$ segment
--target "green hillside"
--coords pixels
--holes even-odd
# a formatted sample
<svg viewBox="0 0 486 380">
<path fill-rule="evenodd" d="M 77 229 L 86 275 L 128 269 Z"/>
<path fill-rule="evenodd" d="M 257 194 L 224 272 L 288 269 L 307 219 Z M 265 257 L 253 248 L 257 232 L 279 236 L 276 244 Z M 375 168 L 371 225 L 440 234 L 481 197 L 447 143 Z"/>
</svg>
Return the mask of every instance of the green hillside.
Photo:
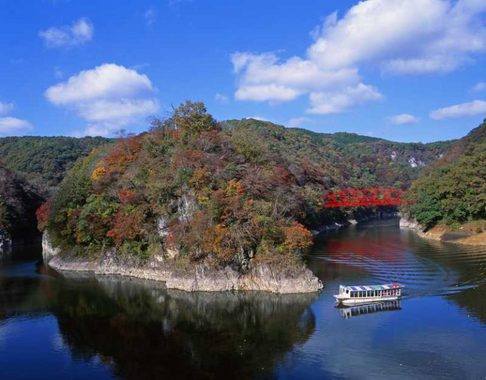
<svg viewBox="0 0 486 380">
<path fill-rule="evenodd" d="M 472 131 L 464 138 L 456 142 L 444 156 L 444 157 L 423 173 L 413 185 L 410 191 L 411 206 L 403 209 L 428 229 L 439 223 L 443 223 L 451 225 L 476 220 L 486 219 L 486 121 Z"/>
<path fill-rule="evenodd" d="M 12 137 L 0 138 L 0 161 L 6 167 L 21 175 L 40 189 L 44 191 L 50 191 L 58 185 L 64 176 L 66 171 L 70 169 L 78 158 L 89 154 L 92 149 L 101 145 L 105 144 L 111 140 L 98 137 L 75 138 L 65 137 L 30 137 Z"/>
</svg>

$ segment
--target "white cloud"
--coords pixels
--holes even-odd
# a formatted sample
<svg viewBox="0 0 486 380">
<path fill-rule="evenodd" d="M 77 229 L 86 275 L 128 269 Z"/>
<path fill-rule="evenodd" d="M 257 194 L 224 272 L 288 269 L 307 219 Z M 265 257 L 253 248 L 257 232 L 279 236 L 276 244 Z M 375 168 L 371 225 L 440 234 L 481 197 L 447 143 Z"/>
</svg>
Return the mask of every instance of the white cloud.
<svg viewBox="0 0 486 380">
<path fill-rule="evenodd" d="M 298 128 L 303 126 L 304 124 L 309 122 L 310 120 L 309 118 L 305 117 L 294 117 L 296 118 L 291 118 L 287 123 L 287 124 L 289 127 Z"/>
<path fill-rule="evenodd" d="M 155 24 L 155 23 L 157 19 L 157 14 L 154 8 L 148 8 L 144 13 L 144 18 L 147 26 L 150 27 Z"/>
<path fill-rule="evenodd" d="M 116 64 L 104 64 L 89 70 L 85 70 L 71 77 L 66 81 L 52 86 L 46 90 L 45 96 L 54 105 L 67 107 L 86 121 L 88 126 L 84 134 L 95 135 L 109 135 L 126 126 L 139 122 L 144 118 L 158 111 L 159 105 L 153 94 L 155 90 L 150 80 L 147 76 L 136 71 Z"/>
<path fill-rule="evenodd" d="M 0 120 L 0 135 L 8 135 L 20 133 L 27 131 L 32 129 L 32 124 L 26 120 L 20 119 L 13 117 L 2 117 Z"/>
<path fill-rule="evenodd" d="M 471 116 L 482 115 L 486 117 L 486 101 L 479 100 L 475 100 L 467 103 L 458 104 L 438 109 L 430 113 L 430 117 L 435 120 L 441 120 L 446 119 L 466 117 Z"/>
<path fill-rule="evenodd" d="M 117 98 L 131 96 L 136 93 L 153 91 L 153 87 L 149 78 L 145 74 L 140 74 L 136 71 L 116 64 L 103 64 L 93 69 L 81 71 L 79 74 L 71 77 L 65 82 L 60 83 L 49 88 L 46 92 L 46 97 L 53 103 L 57 105 L 65 105 L 99 99 L 108 98 Z"/>
<path fill-rule="evenodd" d="M 222 104 L 224 105 L 229 103 L 229 97 L 225 95 L 224 94 L 216 93 L 215 97 L 215 101 L 220 104 Z"/>
<path fill-rule="evenodd" d="M 234 72 L 238 79 L 235 99 L 242 100 L 284 102 L 293 100 L 300 96 L 308 96 L 311 104 L 310 112 L 330 113 L 341 112 L 356 104 L 381 99 L 379 91 L 362 80 L 359 70 L 377 67 L 383 72 L 397 74 L 420 74 L 451 71 L 473 60 L 476 55 L 486 52 L 486 27 L 482 21 L 483 14 L 486 10 L 486 2 L 481 0 L 365 0 L 355 5 L 341 18 L 334 12 L 312 33 L 314 40 L 308 48 L 305 57 L 294 56 L 282 61 L 275 53 L 256 54 L 247 52 L 237 52 L 231 56 Z M 364 95 L 360 100 L 356 93 Z"/>
<path fill-rule="evenodd" d="M 15 104 L 11 103 L 0 102 L 0 115 L 2 114 L 6 114 L 10 112 L 14 109 L 14 105 Z"/>
<path fill-rule="evenodd" d="M 486 91 L 486 82 L 480 82 L 473 86 L 472 90 L 476 92 Z"/>
<path fill-rule="evenodd" d="M 264 117 L 258 116 L 251 116 L 253 117 L 249 117 L 248 119 L 252 119 L 256 120 L 261 121 L 269 122 L 270 120 Z"/>
<path fill-rule="evenodd" d="M 405 113 L 401 114 L 395 115 L 389 118 L 389 120 L 392 124 L 397 125 L 415 124 L 419 122 L 419 118 L 413 115 Z"/>
<path fill-rule="evenodd" d="M 90 41 L 94 34 L 94 26 L 87 18 L 81 18 L 71 24 L 59 27 L 51 27 L 45 30 L 39 32 L 39 36 L 43 39 L 46 46 L 50 48 L 75 46 L 83 44 Z"/>
<path fill-rule="evenodd" d="M 299 92 L 291 88 L 279 85 L 273 84 L 266 85 L 256 85 L 243 87 L 238 89 L 235 94 L 235 98 L 238 100 L 269 101 L 276 102 L 287 101 L 292 100 L 299 96 Z"/>
<path fill-rule="evenodd" d="M 384 96 L 377 91 L 374 87 L 360 83 L 356 86 L 343 88 L 332 92 L 314 92 L 310 94 L 310 100 L 311 106 L 308 112 L 318 114 L 330 114 L 343 112 L 356 105 L 371 101 L 381 100 Z"/>
<path fill-rule="evenodd" d="M 486 48 L 486 30 L 481 20 L 481 13 L 486 10 L 486 6 L 477 0 L 366 0 L 352 7 L 342 19 L 338 20 L 336 14 L 331 15 L 326 21 L 320 35 L 308 51 L 308 56 L 322 67 L 334 68 L 351 67 L 370 62 L 381 64 L 385 70 L 402 73 L 421 73 L 453 70 L 470 59 L 470 54 L 484 52 Z"/>
</svg>

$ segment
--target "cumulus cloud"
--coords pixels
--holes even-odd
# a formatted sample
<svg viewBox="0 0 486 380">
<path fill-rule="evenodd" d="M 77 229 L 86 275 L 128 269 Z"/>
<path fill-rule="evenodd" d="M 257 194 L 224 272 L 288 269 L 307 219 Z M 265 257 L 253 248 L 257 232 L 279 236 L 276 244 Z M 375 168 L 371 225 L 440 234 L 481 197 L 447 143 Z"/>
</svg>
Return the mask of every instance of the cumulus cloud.
<svg viewBox="0 0 486 380">
<path fill-rule="evenodd" d="M 32 129 L 32 124 L 26 120 L 20 119 L 13 117 L 0 117 L 0 135 L 10 135 L 25 132 Z"/>
<path fill-rule="evenodd" d="M 314 92 L 310 94 L 310 104 L 309 113 L 322 114 L 330 114 L 343 112 L 355 105 L 361 104 L 370 101 L 375 101 L 383 99 L 383 95 L 376 90 L 373 86 L 366 85 L 360 82 L 358 85 L 350 87 L 341 88 L 337 90 L 329 92 Z"/>
<path fill-rule="evenodd" d="M 430 117 L 435 120 L 442 120 L 446 119 L 457 118 L 480 115 L 486 116 L 486 101 L 479 100 L 475 100 L 467 103 L 458 104 L 438 109 L 430 113 Z"/>
<path fill-rule="evenodd" d="M 157 13 L 154 8 L 148 8 L 144 13 L 144 18 L 147 26 L 150 27 L 155 24 L 155 23 L 157 19 Z"/>
<path fill-rule="evenodd" d="M 389 120 L 392 124 L 397 125 L 415 124 L 419 122 L 419 118 L 413 115 L 405 113 L 396 115 L 390 117 Z"/>
<path fill-rule="evenodd" d="M 229 102 L 229 97 L 223 94 L 217 93 L 216 93 L 215 97 L 215 101 L 219 103 L 220 104 L 228 104 Z"/>
<path fill-rule="evenodd" d="M 478 92 L 485 91 L 486 89 L 486 82 L 480 82 L 476 84 L 475 84 L 472 89 L 473 91 Z"/>
<path fill-rule="evenodd" d="M 14 105 L 13 103 L 9 103 L 3 102 L 0 101 L 0 115 L 2 114 L 6 114 L 10 112 L 14 109 Z"/>
<path fill-rule="evenodd" d="M 486 52 L 486 29 L 482 17 L 486 11 L 486 2 L 479 0 L 368 0 L 357 3 L 340 19 L 337 13 L 330 14 L 312 34 L 314 39 L 304 57 L 292 57 L 283 61 L 274 53 L 258 54 L 238 51 L 231 56 L 234 72 L 238 79 L 235 95 L 236 100 L 279 102 L 291 101 L 300 96 L 308 96 L 311 104 L 308 111 L 312 113 L 329 113 L 342 112 L 357 104 L 379 100 L 382 96 L 377 89 L 362 80 L 360 72 L 364 67 L 379 67 L 382 72 L 396 74 L 421 74 L 451 71 L 473 60 L 476 55 Z"/>
<path fill-rule="evenodd" d="M 159 105 L 153 94 L 155 90 L 150 80 L 147 76 L 136 71 L 116 64 L 103 64 L 93 69 L 82 71 L 66 80 L 47 89 L 45 93 L 46 98 L 54 105 L 65 107 L 73 111 L 89 124 L 84 134 L 105 136 L 131 124 L 139 122 L 144 118 L 158 111 Z"/>
<path fill-rule="evenodd" d="M 46 46 L 50 48 L 67 47 L 83 44 L 90 41 L 94 34 L 94 26 L 87 18 L 81 18 L 71 24 L 72 25 L 66 25 L 59 27 L 51 27 L 45 30 L 39 32 L 39 36 L 43 39 Z"/>
</svg>

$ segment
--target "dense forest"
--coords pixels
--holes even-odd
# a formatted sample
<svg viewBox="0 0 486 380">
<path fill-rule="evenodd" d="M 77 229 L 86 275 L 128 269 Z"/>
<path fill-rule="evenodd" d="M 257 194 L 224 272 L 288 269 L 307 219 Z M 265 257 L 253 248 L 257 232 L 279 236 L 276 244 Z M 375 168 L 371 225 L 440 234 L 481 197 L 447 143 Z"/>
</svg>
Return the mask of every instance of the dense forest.
<svg viewBox="0 0 486 380">
<path fill-rule="evenodd" d="M 440 223 L 454 226 L 462 223 L 486 219 L 486 119 L 480 126 L 473 130 L 464 138 L 456 142 L 442 158 L 424 171 L 410 189 L 410 206 L 404 207 L 404 211 L 426 228 L 430 228 Z"/>
<path fill-rule="evenodd" d="M 425 144 L 419 143 L 401 143 L 393 142 L 382 139 L 341 132 L 332 134 L 318 133 L 303 129 L 293 128 L 287 128 L 268 122 L 251 119 L 225 121 L 223 125 L 225 133 L 237 136 L 240 144 L 245 143 L 249 148 L 272 151 L 274 153 L 310 161 L 325 165 L 324 169 L 329 173 L 336 172 L 340 182 L 332 185 L 344 188 L 364 188 L 377 186 L 407 189 L 417 177 L 421 170 L 440 158 L 454 142 L 452 141 L 438 142 Z"/>
<path fill-rule="evenodd" d="M 150 132 L 129 138 L 119 139 L 116 143 L 96 149 L 87 157 L 78 161 L 61 184 L 58 193 L 38 211 L 40 227 L 49 231 L 55 245 L 87 254 L 100 252 L 113 247 L 121 254 L 145 256 L 163 253 L 193 261 L 207 260 L 215 264 L 230 265 L 243 269 L 251 259 L 292 263 L 298 255 L 312 244 L 311 230 L 325 223 L 348 218 L 344 211 L 321 208 L 323 195 L 329 190 L 341 187 L 393 186 L 406 187 L 416 176 L 421 167 L 430 163 L 443 153 L 448 144 L 400 144 L 349 134 L 325 135 L 297 129 L 288 129 L 269 123 L 249 119 L 219 123 L 207 112 L 203 104 L 187 102 L 174 110 L 171 117 L 164 120 L 154 120 Z"/>
<path fill-rule="evenodd" d="M 92 149 L 110 141 L 111 140 L 99 137 L 74 138 L 66 137 L 37 137 L 29 136 L 27 137 L 12 137 L 0 138 L 0 160 L 4 166 L 22 176 L 42 191 L 48 193 L 53 191 L 63 178 L 67 170 L 69 170 L 77 159 L 90 153 Z"/>
</svg>

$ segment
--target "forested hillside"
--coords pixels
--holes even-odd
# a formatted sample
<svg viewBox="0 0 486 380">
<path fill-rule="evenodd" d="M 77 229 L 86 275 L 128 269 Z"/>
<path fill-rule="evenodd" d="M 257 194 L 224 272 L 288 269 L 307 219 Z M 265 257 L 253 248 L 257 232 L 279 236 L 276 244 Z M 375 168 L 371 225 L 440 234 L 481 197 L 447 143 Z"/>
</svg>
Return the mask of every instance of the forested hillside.
<svg viewBox="0 0 486 380">
<path fill-rule="evenodd" d="M 412 158 L 425 165 L 437 158 L 446 144 L 426 145 L 397 144 L 348 134 L 326 135 L 282 127 L 254 120 L 230 121 L 219 124 L 208 114 L 203 104 L 188 102 L 175 110 L 168 120 L 156 120 L 150 132 L 127 139 L 120 139 L 116 144 L 96 150 L 76 164 L 62 183 L 52 202 L 44 206 L 39 213 L 41 227 L 48 229 L 55 245 L 70 249 L 77 248 L 80 253 L 97 252 L 113 247 L 122 253 L 145 256 L 164 253 L 194 261 L 206 259 L 216 264 L 231 264 L 243 268 L 249 260 L 271 260 L 291 263 L 299 252 L 312 245 L 311 229 L 328 222 L 343 220 L 346 216 L 343 211 L 322 209 L 322 198 L 326 191 L 337 187 L 406 186 L 421 165 L 412 165 Z"/>
<path fill-rule="evenodd" d="M 59 184 L 64 176 L 66 171 L 69 170 L 77 159 L 90 153 L 93 148 L 105 144 L 111 140 L 99 137 L 74 138 L 66 137 L 7 137 L 5 138 L 0 138 L 0 161 L 6 167 L 23 176 L 30 182 L 36 185 L 40 190 L 49 192 Z"/>
<path fill-rule="evenodd" d="M 251 119 L 225 121 L 223 125 L 226 133 L 239 139 L 239 144 L 246 144 L 249 149 L 265 149 L 277 154 L 295 156 L 304 161 L 313 161 L 327 165 L 326 171 L 339 173 L 341 181 L 333 185 L 347 188 L 352 187 L 359 188 L 379 186 L 386 186 L 406 189 L 418 175 L 421 170 L 435 161 L 452 145 L 453 141 L 438 142 L 426 144 L 416 143 L 398 143 L 376 138 L 349 133 L 341 133 L 329 134 L 312 132 L 304 129 L 286 128 L 268 122 Z"/>
<path fill-rule="evenodd" d="M 439 223 L 451 225 L 476 220 L 486 219 L 486 121 L 469 133 L 466 137 L 455 143 L 443 158 L 426 170 L 413 185 L 410 191 L 411 205 L 403 210 L 408 213 L 426 228 L 430 228 Z"/>
<path fill-rule="evenodd" d="M 36 219 L 35 215 L 36 209 L 43 203 L 43 198 L 38 194 L 38 190 L 16 174 L 0 165 L 0 230 L 4 230 L 14 237 L 23 237 L 36 232 Z"/>
</svg>

